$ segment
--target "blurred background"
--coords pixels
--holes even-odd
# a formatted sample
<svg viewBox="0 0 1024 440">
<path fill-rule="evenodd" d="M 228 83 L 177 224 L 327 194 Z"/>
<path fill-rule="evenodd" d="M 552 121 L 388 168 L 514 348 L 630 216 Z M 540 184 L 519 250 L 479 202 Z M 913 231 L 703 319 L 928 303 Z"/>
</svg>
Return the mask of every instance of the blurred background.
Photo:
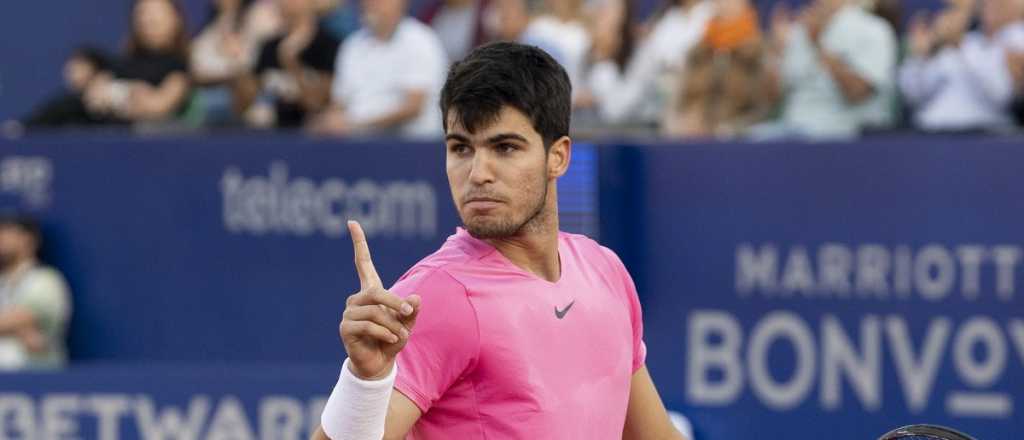
<svg viewBox="0 0 1024 440">
<path fill-rule="evenodd" d="M 637 283 L 644 314 L 648 367 L 668 408 L 690 422 L 695 439 L 872 439 L 897 426 L 920 422 L 949 425 L 984 439 L 1018 439 L 1024 431 L 1024 312 L 1022 262 L 1024 255 L 1024 0 L 66 0 L 55 2 L 12 2 L 0 19 L 0 285 L 0 439 L 297 439 L 311 434 L 345 356 L 336 331 L 346 297 L 358 289 L 344 220 L 359 219 L 368 235 L 378 270 L 387 283 L 440 245 L 458 224 L 445 177 L 438 96 L 449 65 L 488 41 L 513 40 L 540 46 L 564 65 L 573 84 L 573 157 L 569 173 L 559 183 L 561 228 L 595 238 L 619 253 Z"/>
</svg>

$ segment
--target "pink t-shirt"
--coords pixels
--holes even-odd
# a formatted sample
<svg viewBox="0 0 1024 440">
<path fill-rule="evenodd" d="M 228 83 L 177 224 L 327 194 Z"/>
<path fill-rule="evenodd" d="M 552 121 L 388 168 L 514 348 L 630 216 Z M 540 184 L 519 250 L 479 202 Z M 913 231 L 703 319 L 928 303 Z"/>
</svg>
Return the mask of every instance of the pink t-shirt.
<svg viewBox="0 0 1024 440">
<path fill-rule="evenodd" d="M 410 439 L 621 439 L 633 373 L 644 365 L 641 310 L 632 279 L 615 253 L 585 237 L 566 233 L 558 234 L 562 273 L 558 282 L 548 282 L 517 267 L 487 242 L 475 239 L 461 228 L 440 249 L 411 268 L 390 291 L 404 297 L 414 293 L 422 297 L 421 311 L 409 342 L 397 358 L 399 369 L 395 387 L 424 412 L 410 433 Z"/>
</svg>

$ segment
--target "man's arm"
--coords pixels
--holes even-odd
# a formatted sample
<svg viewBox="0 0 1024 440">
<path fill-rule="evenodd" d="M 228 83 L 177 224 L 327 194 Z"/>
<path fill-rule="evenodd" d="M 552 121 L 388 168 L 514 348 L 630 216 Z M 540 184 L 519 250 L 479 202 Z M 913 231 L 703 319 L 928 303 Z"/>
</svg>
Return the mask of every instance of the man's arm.
<svg viewBox="0 0 1024 440">
<path fill-rule="evenodd" d="M 422 414 L 419 409 L 412 401 L 399 391 L 393 390 L 389 404 L 388 413 L 386 419 L 384 440 L 396 439 L 397 440 L 404 439 L 413 426 Z M 319 426 L 317 430 L 313 435 L 311 440 L 342 440 L 340 439 L 330 439 Z"/>
<path fill-rule="evenodd" d="M 684 436 L 674 427 L 660 398 L 645 365 L 634 373 L 631 382 L 630 394 L 625 424 L 622 439 L 627 440 L 641 439 L 646 440 L 687 440 Z"/>
<path fill-rule="evenodd" d="M 16 334 L 23 331 L 30 330 L 37 330 L 36 319 L 32 311 L 27 308 L 21 306 L 15 305 L 0 313 L 0 335 L 9 335 Z"/>
<path fill-rule="evenodd" d="M 869 81 L 861 76 L 840 58 L 827 52 L 819 43 L 815 45 L 819 58 L 830 74 L 840 90 L 847 103 L 855 105 L 859 104 L 872 97 L 875 93 L 875 88 Z"/>
<path fill-rule="evenodd" d="M 427 99 L 427 93 L 425 90 L 415 89 L 405 91 L 405 97 L 400 106 L 393 111 L 378 118 L 368 121 L 364 125 L 369 128 L 377 130 L 391 128 L 407 122 L 415 118 L 422 112 L 423 106 Z"/>
</svg>

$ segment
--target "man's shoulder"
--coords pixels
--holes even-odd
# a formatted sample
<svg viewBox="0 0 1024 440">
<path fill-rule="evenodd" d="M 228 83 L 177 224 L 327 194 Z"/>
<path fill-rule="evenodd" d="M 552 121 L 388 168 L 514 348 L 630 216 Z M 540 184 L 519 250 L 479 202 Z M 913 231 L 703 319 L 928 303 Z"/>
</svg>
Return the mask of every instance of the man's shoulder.
<svg viewBox="0 0 1024 440">
<path fill-rule="evenodd" d="M 834 25 L 844 31 L 869 31 L 869 35 L 888 34 L 893 33 L 891 26 L 887 21 L 860 6 L 854 5 L 846 5 L 835 14 Z M 844 35 L 844 36 L 855 39 L 864 35 Z"/>
<path fill-rule="evenodd" d="M 561 239 L 567 243 L 584 257 L 585 261 L 589 264 L 598 264 L 606 267 L 603 269 L 616 270 L 623 265 L 619 257 L 614 251 L 591 238 L 584 235 L 565 232 L 560 232 Z"/>
<path fill-rule="evenodd" d="M 416 50 L 429 51 L 443 54 L 443 45 L 433 28 L 412 17 L 407 17 L 399 24 L 398 33 L 398 44 L 404 47 Z"/>
<path fill-rule="evenodd" d="M 40 265 L 31 269 L 28 275 L 31 279 L 42 280 L 45 282 L 58 283 L 64 283 L 65 281 L 62 273 L 52 266 L 44 265 Z"/>
<path fill-rule="evenodd" d="M 434 290 L 438 285 L 450 290 L 453 286 L 465 293 L 465 286 L 458 274 L 463 272 L 465 268 L 474 264 L 490 252 L 481 246 L 475 245 L 460 234 L 456 234 L 448 238 L 444 244 L 438 250 L 422 259 L 410 268 L 397 282 L 395 286 L 405 289 L 423 289 Z"/>
</svg>

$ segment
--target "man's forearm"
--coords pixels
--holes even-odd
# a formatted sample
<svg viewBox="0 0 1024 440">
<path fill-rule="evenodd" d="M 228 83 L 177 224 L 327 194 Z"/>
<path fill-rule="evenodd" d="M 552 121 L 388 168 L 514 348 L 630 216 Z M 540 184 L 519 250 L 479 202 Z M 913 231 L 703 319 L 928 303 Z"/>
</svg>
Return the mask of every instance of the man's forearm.
<svg viewBox="0 0 1024 440">
<path fill-rule="evenodd" d="M 841 92 L 848 104 L 858 104 L 870 98 L 874 93 L 874 87 L 866 80 L 859 75 L 844 62 L 840 58 L 828 53 L 818 45 L 817 50 L 819 58 L 825 66 L 835 82 L 839 87 Z"/>
<path fill-rule="evenodd" d="M 36 330 L 36 320 L 34 315 L 28 310 L 22 307 L 14 306 L 0 314 L 0 335 L 8 335 L 15 334 L 22 331 L 29 330 Z"/>
<path fill-rule="evenodd" d="M 426 98 L 426 94 L 421 92 L 410 92 L 408 96 L 400 107 L 394 111 L 377 118 L 368 121 L 362 124 L 360 128 L 365 128 L 375 130 L 379 130 L 391 128 L 412 120 L 420 114 L 424 102 Z"/>
</svg>

